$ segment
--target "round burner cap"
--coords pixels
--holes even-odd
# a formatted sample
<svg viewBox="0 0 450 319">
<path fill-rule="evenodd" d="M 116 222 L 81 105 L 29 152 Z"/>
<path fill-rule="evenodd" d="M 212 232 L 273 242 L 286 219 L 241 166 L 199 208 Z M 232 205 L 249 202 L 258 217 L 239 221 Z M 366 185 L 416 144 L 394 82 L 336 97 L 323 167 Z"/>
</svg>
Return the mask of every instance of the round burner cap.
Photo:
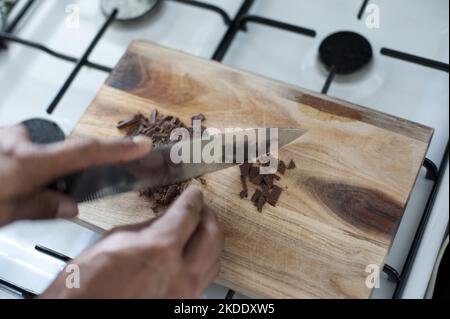
<svg viewBox="0 0 450 319">
<path fill-rule="evenodd" d="M 101 0 L 101 7 L 104 14 L 108 16 L 116 9 L 119 11 L 116 17 L 117 20 L 125 21 L 134 20 L 139 18 L 147 14 L 154 9 L 156 5 L 160 3 L 160 0 Z"/>
<path fill-rule="evenodd" d="M 346 31 L 342 31 L 330 35 L 324 39 L 320 46 L 319 51 L 320 59 L 328 69 L 335 68 L 335 73 L 344 75 L 353 73 L 365 67 L 371 60 L 373 56 L 372 48 L 368 40 L 361 35 L 354 32 Z"/>
</svg>

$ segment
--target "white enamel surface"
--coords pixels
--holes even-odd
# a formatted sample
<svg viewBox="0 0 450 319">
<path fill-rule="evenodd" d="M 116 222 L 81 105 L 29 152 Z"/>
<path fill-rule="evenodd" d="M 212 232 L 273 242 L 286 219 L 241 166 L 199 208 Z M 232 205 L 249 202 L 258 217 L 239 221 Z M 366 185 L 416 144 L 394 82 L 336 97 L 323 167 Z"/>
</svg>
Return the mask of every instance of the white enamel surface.
<svg viewBox="0 0 450 319">
<path fill-rule="evenodd" d="M 251 13 L 317 30 L 317 36 L 313 38 L 250 23 L 247 32 L 239 32 L 224 59 L 225 64 L 301 86 L 314 91 L 320 91 L 328 75 L 317 59 L 317 50 L 322 39 L 335 31 L 350 30 L 363 34 L 371 43 L 374 51 L 374 59 L 368 68 L 352 76 L 336 78 L 329 91 L 329 95 L 431 126 L 437 130 L 427 157 L 439 163 L 448 139 L 448 119 L 449 113 L 448 74 L 383 56 L 379 52 L 383 46 L 447 63 L 449 59 L 448 34 L 448 0 L 370 0 L 380 8 L 380 29 L 367 29 L 364 16 L 362 20 L 355 19 L 363 0 L 256 0 Z M 71 131 L 106 78 L 106 73 L 84 67 L 52 115 L 46 115 L 45 110 L 72 69 L 74 65 L 17 44 L 10 44 L 8 51 L 0 51 L 0 125 L 11 124 L 32 117 L 50 118 L 58 123 L 67 134 Z M 168 1 L 152 16 L 132 24 L 115 23 L 108 29 L 91 56 L 90 61 L 111 67 L 115 65 L 132 39 L 144 39 L 206 58 L 211 57 L 226 29 L 221 17 L 215 13 Z M 40 292 L 49 284 L 63 264 L 34 250 L 34 244 L 40 244 L 74 257 L 98 239 L 99 235 L 67 221 L 52 221 L 39 223 L 23 222 L 0 229 L 0 275 L 15 283 Z M 37 4 L 21 24 L 16 33 L 21 37 L 42 43 L 53 49 L 75 57 L 81 56 L 105 19 L 99 7 L 99 1 L 85 0 L 38 0 Z M 448 190 L 436 202 L 431 221 L 405 292 L 407 297 L 420 297 L 424 293 L 442 228 L 448 221 Z M 425 177 L 424 168 L 420 174 L 387 261 L 392 267 L 401 270 L 432 185 Z M 69 4 L 76 4 L 80 10 L 79 28 L 70 28 L 66 23 L 67 16 L 66 9 Z M 230 16 L 234 16 L 241 4 L 241 0 L 207 0 L 223 8 Z M 381 288 L 375 290 L 373 298 L 390 298 L 395 287 L 382 275 Z M 224 298 L 227 289 L 214 284 L 202 297 L 209 298 Z M 12 295 L 0 288 L 0 299 Z M 448 172 L 443 185 L 448 185 Z M 246 297 L 236 293 L 235 298 Z"/>
</svg>

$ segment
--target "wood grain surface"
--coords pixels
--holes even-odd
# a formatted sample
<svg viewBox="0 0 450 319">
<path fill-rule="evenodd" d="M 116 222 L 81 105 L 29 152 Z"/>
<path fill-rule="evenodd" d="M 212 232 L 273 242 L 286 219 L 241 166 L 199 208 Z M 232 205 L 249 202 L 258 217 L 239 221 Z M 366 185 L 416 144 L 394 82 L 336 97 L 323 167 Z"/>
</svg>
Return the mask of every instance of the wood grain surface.
<svg viewBox="0 0 450 319">
<path fill-rule="evenodd" d="M 136 40 L 131 45 L 74 130 L 71 136 L 121 136 L 114 124 L 138 111 L 148 115 L 154 107 L 166 114 L 176 115 L 188 124 L 193 114 L 204 113 L 207 119 L 206 126 L 222 129 L 229 127 L 299 127 L 309 130 L 304 136 L 280 152 L 280 158 L 286 160 L 295 159 L 297 169 L 288 171 L 278 184 L 285 188 L 276 207 L 266 205 L 262 213 L 258 213 L 249 199 L 239 199 L 240 184 L 239 169 L 235 167 L 206 176 L 207 183 L 204 187 L 206 201 L 217 211 L 226 239 L 221 272 L 217 281 L 251 296 L 301 298 L 368 298 L 372 291 L 364 284 L 367 276 L 366 267 L 371 264 L 382 266 L 397 230 L 433 133 L 432 129 L 366 108 L 339 101 L 292 86 L 230 68 L 221 64 L 190 56 L 183 53 Z M 130 193 L 81 205 L 80 221 L 104 230 L 120 225 L 138 222 L 152 217 L 151 203 L 134 193 Z"/>
</svg>

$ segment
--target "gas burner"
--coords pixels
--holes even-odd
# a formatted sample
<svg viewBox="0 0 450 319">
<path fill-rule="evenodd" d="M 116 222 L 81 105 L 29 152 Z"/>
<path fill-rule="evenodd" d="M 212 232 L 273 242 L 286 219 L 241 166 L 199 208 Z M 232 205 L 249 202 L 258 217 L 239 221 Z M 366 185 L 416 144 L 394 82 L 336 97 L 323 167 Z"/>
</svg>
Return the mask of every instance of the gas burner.
<svg viewBox="0 0 450 319">
<path fill-rule="evenodd" d="M 119 11 L 116 17 L 117 20 L 126 21 L 134 20 L 142 17 L 154 10 L 161 1 L 162 0 L 101 0 L 101 6 L 102 10 L 105 15 L 108 16 L 116 9 Z"/>
<path fill-rule="evenodd" d="M 345 31 L 341 31 L 330 35 L 324 39 L 320 46 L 319 51 L 320 59 L 329 70 L 334 69 L 335 74 L 347 75 L 355 72 L 363 68 L 371 61 L 373 54 L 371 45 L 368 40 L 361 35 L 353 32 Z"/>
</svg>

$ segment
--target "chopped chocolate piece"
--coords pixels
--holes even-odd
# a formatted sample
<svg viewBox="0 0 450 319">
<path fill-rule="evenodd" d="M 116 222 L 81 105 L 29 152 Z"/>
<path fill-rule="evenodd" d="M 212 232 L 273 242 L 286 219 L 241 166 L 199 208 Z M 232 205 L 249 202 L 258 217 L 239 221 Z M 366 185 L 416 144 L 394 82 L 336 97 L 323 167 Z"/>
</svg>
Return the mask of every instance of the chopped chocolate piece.
<svg viewBox="0 0 450 319">
<path fill-rule="evenodd" d="M 286 164 L 281 160 L 279 160 L 278 167 L 278 172 L 280 172 L 283 176 L 286 170 Z"/>
<path fill-rule="evenodd" d="M 247 185 L 246 180 L 244 176 L 241 176 L 240 178 L 242 186 L 242 188 L 243 190 L 247 190 Z"/>
<path fill-rule="evenodd" d="M 271 174 L 267 175 L 264 175 L 264 183 L 270 188 L 272 188 L 273 184 L 273 179 L 274 179 L 273 175 L 269 175 Z"/>
<path fill-rule="evenodd" d="M 257 207 L 258 212 L 262 212 L 262 209 L 266 202 L 266 198 L 264 196 L 260 196 L 258 200 L 256 205 Z"/>
<path fill-rule="evenodd" d="M 281 177 L 275 174 L 270 175 L 274 178 L 272 179 L 280 180 L 281 178 Z"/>
<path fill-rule="evenodd" d="M 239 195 L 240 195 L 241 200 L 242 199 L 248 197 L 248 190 L 242 190 Z"/>
<path fill-rule="evenodd" d="M 171 122 L 174 117 L 170 115 L 168 115 L 164 117 L 164 121 Z"/>
<path fill-rule="evenodd" d="M 154 109 L 151 114 L 150 117 L 150 124 L 152 125 L 156 124 L 157 119 L 158 115 L 158 113 L 157 109 Z"/>
<path fill-rule="evenodd" d="M 292 160 L 290 160 L 290 161 L 287 168 L 289 169 L 293 169 L 296 168 L 296 165 L 294 161 Z"/>
<path fill-rule="evenodd" d="M 258 176 L 259 174 L 259 167 L 253 166 L 252 166 L 249 171 L 249 175 L 250 179 L 252 179 Z"/>
<path fill-rule="evenodd" d="M 122 129 L 138 123 L 140 122 L 140 121 L 143 117 L 143 115 L 139 113 L 137 113 L 130 117 L 117 123 L 116 127 L 119 129 Z"/>
<path fill-rule="evenodd" d="M 260 185 L 263 181 L 263 179 L 264 175 L 257 175 L 257 176 L 251 179 L 251 182 L 256 185 Z"/>
<path fill-rule="evenodd" d="M 191 121 L 198 120 L 202 121 L 206 120 L 206 118 L 201 112 L 200 114 L 196 115 L 191 118 L 193 120 Z"/>
<path fill-rule="evenodd" d="M 170 143 L 170 134 L 175 128 L 186 127 L 179 119 L 173 116 L 160 115 L 156 109 L 151 112 L 149 119 L 147 118 L 140 113 L 138 113 L 127 119 L 118 123 L 117 128 L 127 128 L 126 135 L 130 136 L 144 135 L 152 138 L 153 146 L 156 147 Z M 179 184 L 165 187 L 161 187 L 154 189 L 148 189 L 141 191 L 141 194 L 150 198 L 158 205 L 163 206 L 168 206 L 184 190 L 188 183 L 184 182 Z"/>
<path fill-rule="evenodd" d="M 167 205 L 171 203 L 176 196 L 178 191 L 178 186 L 176 185 L 172 185 L 170 186 L 169 186 L 165 195 L 164 202 L 165 205 Z"/>
<path fill-rule="evenodd" d="M 250 168 L 251 170 L 252 164 L 250 163 L 244 163 L 239 166 L 242 178 L 243 177 L 247 177 L 249 174 Z"/>
<path fill-rule="evenodd" d="M 255 192 L 251 198 L 251 201 L 256 204 L 261 196 L 262 194 L 262 192 L 258 189 L 256 189 Z"/>
<path fill-rule="evenodd" d="M 275 206 L 276 205 L 281 194 L 282 190 L 280 187 L 276 186 L 275 185 L 272 189 L 270 194 L 268 198 L 268 203 L 273 206 Z"/>
<path fill-rule="evenodd" d="M 263 184 L 261 185 L 263 197 L 264 195 L 267 198 L 268 197 L 270 193 L 270 189 L 269 186 L 265 185 L 267 184 Z"/>
<path fill-rule="evenodd" d="M 168 138 L 169 136 L 169 134 L 165 133 L 154 133 L 152 136 L 152 137 L 157 138 Z"/>
</svg>

